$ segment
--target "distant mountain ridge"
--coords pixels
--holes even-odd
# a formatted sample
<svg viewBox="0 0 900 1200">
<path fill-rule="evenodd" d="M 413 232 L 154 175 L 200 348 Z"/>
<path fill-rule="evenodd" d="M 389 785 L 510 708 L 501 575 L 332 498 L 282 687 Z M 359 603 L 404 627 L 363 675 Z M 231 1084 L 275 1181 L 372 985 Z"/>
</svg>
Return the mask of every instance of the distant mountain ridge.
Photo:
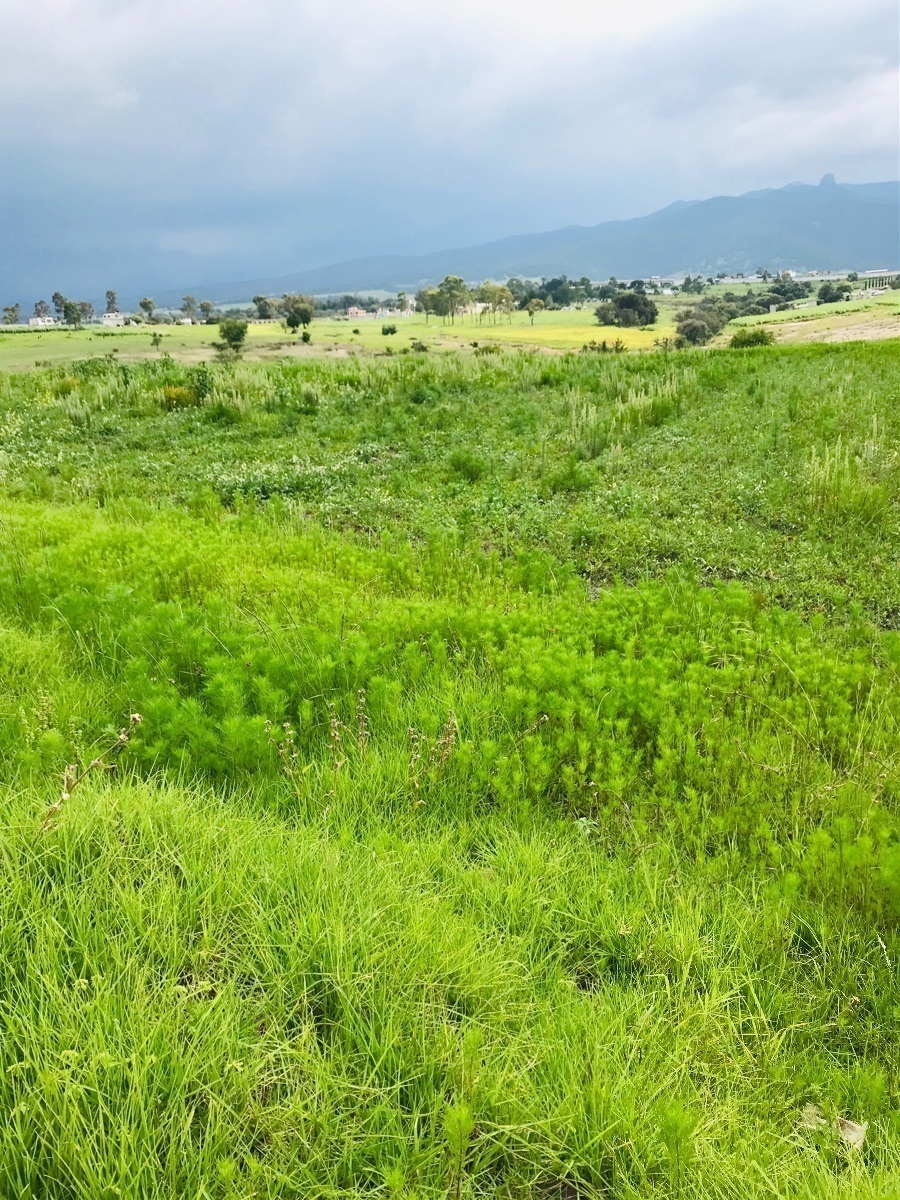
<svg viewBox="0 0 900 1200">
<path fill-rule="evenodd" d="M 186 289 L 218 303 L 248 300 L 254 294 L 279 295 L 289 291 L 323 295 L 346 292 L 413 290 L 454 273 L 471 280 L 568 275 L 595 279 L 727 273 L 751 273 L 760 266 L 773 270 L 896 269 L 900 264 L 900 182 L 840 184 L 829 174 L 817 185 L 794 183 L 778 189 L 762 189 L 737 197 L 721 196 L 701 201 L 680 201 L 644 217 L 606 222 L 592 227 L 570 226 L 544 233 L 518 235 L 478 245 L 411 256 L 391 255 L 359 259 L 274 277 Z M 173 293 L 157 297 L 163 305 L 181 300 Z"/>
</svg>

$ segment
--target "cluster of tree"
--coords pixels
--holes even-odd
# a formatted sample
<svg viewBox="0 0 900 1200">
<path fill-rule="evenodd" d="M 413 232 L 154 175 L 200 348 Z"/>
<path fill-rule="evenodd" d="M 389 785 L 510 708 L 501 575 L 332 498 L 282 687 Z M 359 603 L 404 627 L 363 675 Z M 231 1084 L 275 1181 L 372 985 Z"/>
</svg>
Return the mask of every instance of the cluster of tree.
<svg viewBox="0 0 900 1200">
<path fill-rule="evenodd" d="M 323 312 L 329 312 L 346 314 L 351 307 L 361 309 L 368 313 L 374 314 L 384 307 L 392 308 L 400 306 L 399 301 L 402 296 L 405 302 L 405 293 L 400 293 L 396 302 L 390 302 L 386 305 L 372 296 L 365 297 L 349 294 L 320 298 L 316 300 L 317 309 Z"/>
<path fill-rule="evenodd" d="M 817 305 L 841 302 L 850 299 L 852 292 L 852 283 L 849 278 L 845 281 L 826 281 L 822 283 L 817 292 Z"/>
<path fill-rule="evenodd" d="M 288 329 L 294 332 L 302 325 L 306 330 L 316 313 L 317 303 L 315 297 L 287 293 L 280 297 L 274 297 L 259 295 L 254 296 L 255 315 L 261 320 L 281 320 Z"/>
<path fill-rule="evenodd" d="M 658 307 L 643 290 L 625 290 L 617 293 L 613 299 L 604 300 L 595 308 L 595 314 L 599 324 L 605 326 L 628 327 L 646 326 L 655 323 L 658 317 Z"/>
<path fill-rule="evenodd" d="M 696 305 L 681 311 L 676 318 L 677 345 L 704 345 L 723 329 L 728 322 L 740 316 L 767 314 L 773 308 L 780 310 L 787 310 L 792 302 L 809 296 L 812 289 L 809 283 L 796 281 L 786 272 L 773 277 L 767 271 L 768 279 L 766 290 L 761 293 L 748 292 L 744 293 L 725 292 L 721 297 L 706 296 Z"/>
</svg>

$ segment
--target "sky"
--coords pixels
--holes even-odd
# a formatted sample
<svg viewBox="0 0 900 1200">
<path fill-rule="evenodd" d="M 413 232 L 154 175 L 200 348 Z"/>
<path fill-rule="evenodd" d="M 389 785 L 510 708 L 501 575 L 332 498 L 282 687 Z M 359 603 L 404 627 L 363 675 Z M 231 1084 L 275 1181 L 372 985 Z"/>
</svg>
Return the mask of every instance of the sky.
<svg viewBox="0 0 900 1200">
<path fill-rule="evenodd" d="M 900 10 L 895 0 L 453 0 L 20 0 L 0 0 L 0 304 L 33 301 L 58 289 L 71 296 L 98 298 L 109 286 L 128 296 L 291 272 L 366 255 L 425 252 L 517 234 L 641 215 L 680 199 L 696 199 L 836 175 L 841 183 L 897 179 L 900 136 Z"/>
</svg>

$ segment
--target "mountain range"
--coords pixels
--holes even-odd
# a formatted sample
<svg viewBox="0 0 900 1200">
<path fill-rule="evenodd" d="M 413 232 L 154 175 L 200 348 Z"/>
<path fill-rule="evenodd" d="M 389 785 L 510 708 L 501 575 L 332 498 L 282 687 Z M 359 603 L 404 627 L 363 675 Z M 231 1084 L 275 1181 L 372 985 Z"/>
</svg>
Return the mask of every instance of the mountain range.
<svg viewBox="0 0 900 1200">
<path fill-rule="evenodd" d="M 273 277 L 185 289 L 219 303 L 244 301 L 256 294 L 277 295 L 292 291 L 321 295 L 350 292 L 414 290 L 455 273 L 468 281 L 522 277 L 620 278 L 751 273 L 760 267 L 776 270 L 897 269 L 900 264 L 900 182 L 840 184 L 829 174 L 816 186 L 803 183 L 698 201 L 680 201 L 650 215 L 591 226 L 575 226 L 413 256 L 391 255 L 359 259 Z M 173 293 L 156 297 L 161 304 L 180 303 L 181 296 Z"/>
</svg>

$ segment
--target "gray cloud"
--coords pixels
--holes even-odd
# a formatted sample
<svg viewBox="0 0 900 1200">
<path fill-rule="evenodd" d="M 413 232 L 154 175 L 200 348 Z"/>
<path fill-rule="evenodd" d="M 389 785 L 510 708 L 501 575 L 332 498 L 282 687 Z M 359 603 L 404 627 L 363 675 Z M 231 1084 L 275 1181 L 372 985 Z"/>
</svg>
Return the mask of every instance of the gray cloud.
<svg viewBox="0 0 900 1200">
<path fill-rule="evenodd" d="M 0 296 L 27 300 L 54 288 L 95 295 L 108 285 L 131 291 L 282 272 L 368 253 L 419 251 L 576 222 L 587 223 L 649 211 L 673 200 L 775 185 L 832 171 L 847 182 L 898 176 L 898 15 L 893 1 L 755 0 L 646 0 L 639 8 L 622 0 L 559 0 L 551 7 L 533 0 L 458 0 L 448 9 L 414 0 L 257 0 L 0 0 Z"/>
</svg>

